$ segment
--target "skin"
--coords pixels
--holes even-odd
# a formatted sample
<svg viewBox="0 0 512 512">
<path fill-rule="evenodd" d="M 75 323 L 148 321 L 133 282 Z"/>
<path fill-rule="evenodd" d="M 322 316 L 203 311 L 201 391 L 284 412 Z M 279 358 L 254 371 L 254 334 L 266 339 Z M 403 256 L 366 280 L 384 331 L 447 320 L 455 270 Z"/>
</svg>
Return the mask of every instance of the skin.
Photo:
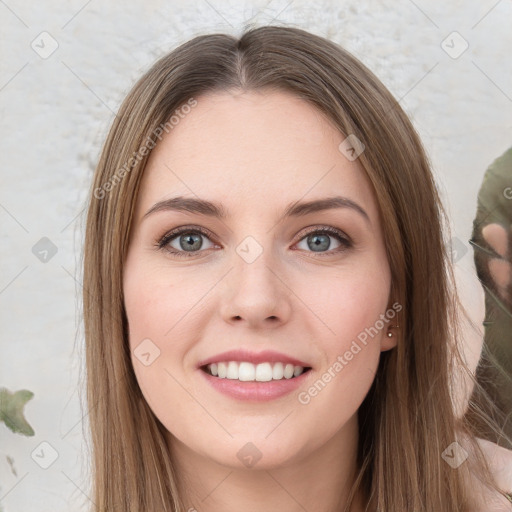
<svg viewBox="0 0 512 512">
<path fill-rule="evenodd" d="M 487 440 L 481 439 L 477 440 L 486 457 L 490 467 L 491 472 L 497 485 L 507 493 L 512 494 L 512 451 L 504 448 Z M 472 476 L 467 484 L 472 497 L 471 501 L 472 509 L 468 512 L 479 512 L 483 510 L 488 510 L 491 512 L 512 512 L 512 504 L 508 499 L 485 486 L 478 480 Z"/>
<path fill-rule="evenodd" d="M 488 263 L 491 276 L 497 286 L 498 292 L 504 300 L 509 300 L 508 288 L 512 280 L 512 266 L 510 262 L 512 258 L 507 249 L 509 243 L 507 230 L 499 224 L 495 223 L 487 224 L 481 231 L 485 239 L 489 244 L 503 259 L 491 258 Z"/>
<path fill-rule="evenodd" d="M 259 511 L 264 510 L 328 512 L 343 504 L 355 470 L 358 435 L 357 411 L 372 384 L 381 352 L 395 347 L 396 334 L 389 338 L 387 323 L 307 405 L 298 402 L 297 391 L 267 402 L 246 402 L 225 396 L 209 385 L 196 367 L 201 360 L 227 350 L 243 347 L 256 352 L 271 348 L 307 362 L 312 368 L 300 391 L 307 390 L 350 346 L 360 333 L 377 321 L 394 303 L 390 295 L 391 278 L 376 201 L 370 184 L 358 161 L 349 161 L 337 147 L 346 138 L 312 105 L 288 93 L 230 91 L 199 96 L 197 105 L 161 140 L 151 154 L 141 185 L 124 272 L 124 290 L 133 367 L 142 393 L 156 416 L 168 430 L 168 442 L 188 510 L 203 512 Z M 142 218 L 156 202 L 179 195 L 218 201 L 230 212 L 225 221 L 193 213 L 160 210 Z M 177 257 L 154 244 L 173 228 L 190 225 L 207 229 L 212 236 L 201 236 L 204 245 L 189 257 Z M 331 209 L 296 218 L 283 218 L 284 207 L 296 201 L 325 198 L 335 195 L 347 196 L 366 210 L 369 220 L 350 208 Z M 311 248 L 305 228 L 338 227 L 354 244 L 340 252 L 341 242 L 329 234 L 330 245 L 320 253 Z M 147 337 L 160 349 L 160 355 L 147 367 L 134 354 L 134 349 Z M 262 247 L 262 252 L 252 264 L 240 257 L 235 248 L 249 235 Z M 261 459 L 249 469 L 236 455 L 250 441 L 261 454 Z M 179 235 L 169 242 L 175 250 L 185 252 Z M 357 497 L 352 512 L 363 511 L 362 496 Z"/>
</svg>

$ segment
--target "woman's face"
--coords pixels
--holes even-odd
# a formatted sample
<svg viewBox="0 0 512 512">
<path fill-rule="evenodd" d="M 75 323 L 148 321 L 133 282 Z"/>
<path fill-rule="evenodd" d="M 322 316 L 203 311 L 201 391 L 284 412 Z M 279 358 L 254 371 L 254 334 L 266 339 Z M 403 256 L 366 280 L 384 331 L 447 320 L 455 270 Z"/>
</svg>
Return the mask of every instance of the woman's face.
<svg viewBox="0 0 512 512">
<path fill-rule="evenodd" d="M 232 467 L 274 467 L 293 463 L 334 440 L 351 437 L 357 429 L 357 411 L 374 379 L 381 351 L 394 347 L 394 339 L 385 335 L 394 315 L 390 293 L 390 273 L 375 199 L 367 178 L 354 153 L 341 144 L 345 138 L 313 106 L 286 92 L 225 92 L 201 96 L 153 150 L 142 180 L 124 272 L 124 291 L 132 362 L 140 388 L 152 411 L 170 433 L 170 440 L 189 452 Z M 219 358 L 226 362 L 238 359 L 245 364 L 216 365 L 217 377 L 199 367 L 227 351 L 246 351 Z M 310 367 L 298 377 L 289 378 L 287 365 Z M 199 205 L 199 200 L 215 203 L 224 214 L 221 218 L 213 207 Z M 330 204 L 315 203 L 330 198 L 344 198 Z M 252 364 L 250 356 L 263 355 Z M 169 233 L 183 227 L 181 234 Z"/>
</svg>

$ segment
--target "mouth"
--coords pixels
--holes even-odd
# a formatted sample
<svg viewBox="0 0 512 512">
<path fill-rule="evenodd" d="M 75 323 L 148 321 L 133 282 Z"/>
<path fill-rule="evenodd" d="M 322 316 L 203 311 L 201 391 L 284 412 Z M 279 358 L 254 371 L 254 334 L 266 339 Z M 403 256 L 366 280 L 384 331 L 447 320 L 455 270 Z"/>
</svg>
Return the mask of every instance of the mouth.
<svg viewBox="0 0 512 512">
<path fill-rule="evenodd" d="M 255 364 L 243 361 L 227 361 L 215 363 L 207 364 L 200 367 L 200 370 L 213 377 L 220 379 L 225 379 L 236 380 L 242 382 L 265 382 L 295 379 L 301 375 L 310 371 L 311 367 L 294 365 L 290 363 L 274 362 L 266 362 Z"/>
</svg>

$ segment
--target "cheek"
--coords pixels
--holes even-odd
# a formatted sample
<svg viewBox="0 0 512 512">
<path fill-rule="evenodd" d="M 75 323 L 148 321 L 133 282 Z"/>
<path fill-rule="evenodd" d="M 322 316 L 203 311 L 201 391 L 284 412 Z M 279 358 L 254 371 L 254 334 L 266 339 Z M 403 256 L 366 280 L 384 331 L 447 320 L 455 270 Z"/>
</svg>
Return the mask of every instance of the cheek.
<svg viewBox="0 0 512 512">
<path fill-rule="evenodd" d="M 180 317 L 179 311 L 181 302 L 177 301 L 175 297 L 180 289 L 177 283 L 171 282 L 162 278 L 162 273 L 156 268 L 150 268 L 142 255 L 133 250 L 128 255 L 124 268 L 123 290 L 125 311 L 127 316 L 129 331 L 129 346 L 132 365 L 140 387 L 148 403 L 152 406 L 152 397 L 158 396 L 158 390 L 169 377 L 164 371 L 168 368 L 170 339 L 172 341 L 173 357 L 178 360 L 180 353 L 179 338 L 174 337 L 173 326 Z"/>
<path fill-rule="evenodd" d="M 388 266 L 378 262 L 377 257 L 366 260 L 359 260 L 359 264 L 341 269 L 322 279 L 317 278 L 315 287 L 309 303 L 324 325 L 322 330 L 324 334 L 316 344 L 320 352 L 324 354 L 325 360 L 319 373 L 319 382 L 311 392 L 307 392 L 302 403 L 314 398 L 319 408 L 332 406 L 334 402 L 344 403 L 344 407 L 337 409 L 341 415 L 356 410 L 364 398 L 372 383 L 378 366 L 381 352 L 381 341 L 387 334 L 387 329 L 395 315 L 393 308 L 389 309 L 390 273 Z"/>
<path fill-rule="evenodd" d="M 208 290 L 209 282 L 206 280 L 194 279 L 179 270 L 171 273 L 168 268 L 158 263 L 154 264 L 149 261 L 144 261 L 142 257 L 132 256 L 125 265 L 124 292 L 124 302 L 130 330 L 130 344 L 132 348 L 143 338 L 154 338 L 164 348 L 172 342 L 173 349 L 178 348 L 177 341 L 181 338 L 177 335 L 187 322 L 198 301 Z"/>
<path fill-rule="evenodd" d="M 130 278 L 125 280 L 124 293 L 124 302 L 130 330 L 130 344 L 135 344 L 140 336 L 161 338 L 171 328 L 176 312 L 171 309 L 178 304 L 172 298 L 177 292 L 174 284 L 165 283 L 161 280 L 152 279 L 151 276 L 143 274 L 137 270 L 130 272 Z"/>
<path fill-rule="evenodd" d="M 167 428 L 173 431 L 180 428 L 181 422 L 172 413 L 176 408 L 183 410 L 190 407 L 190 395 L 184 391 L 182 384 L 184 380 L 181 368 L 190 343 L 195 337 L 190 324 L 194 316 L 192 307 L 202 295 L 195 284 L 180 277 L 180 273 L 173 273 L 173 280 L 161 265 L 150 265 L 140 256 L 130 255 L 125 265 L 125 276 L 123 284 L 125 308 L 129 327 L 129 344 L 131 361 L 138 385 L 146 401 L 153 412 Z"/>
<path fill-rule="evenodd" d="M 385 312 L 389 304 L 390 280 L 390 272 L 388 266 L 378 262 L 376 257 L 358 259 L 354 264 L 341 267 L 333 271 L 320 274 L 310 274 L 308 278 L 302 278 L 302 284 L 297 294 L 301 297 L 308 297 L 307 304 L 324 325 L 323 347 L 330 357 L 349 346 L 351 341 L 358 338 L 363 342 L 369 329 L 374 334 L 367 339 L 375 339 L 379 338 L 373 329 L 376 323 L 379 334 L 385 334 L 389 322 L 378 321 Z"/>
<path fill-rule="evenodd" d="M 330 330 L 323 329 L 324 335 L 317 344 L 320 351 L 324 354 L 325 360 L 312 382 L 298 394 L 297 398 L 302 410 L 301 420 L 305 422 L 304 429 L 315 429 L 318 416 L 322 416 L 326 419 L 321 429 L 324 436 L 332 435 L 356 413 L 367 394 L 374 380 L 381 354 L 381 341 L 390 322 L 392 311 L 388 318 L 387 311 L 390 281 L 387 268 L 361 265 L 360 269 L 337 273 L 336 278 L 326 279 L 317 289 L 314 301 L 324 323 Z"/>
</svg>

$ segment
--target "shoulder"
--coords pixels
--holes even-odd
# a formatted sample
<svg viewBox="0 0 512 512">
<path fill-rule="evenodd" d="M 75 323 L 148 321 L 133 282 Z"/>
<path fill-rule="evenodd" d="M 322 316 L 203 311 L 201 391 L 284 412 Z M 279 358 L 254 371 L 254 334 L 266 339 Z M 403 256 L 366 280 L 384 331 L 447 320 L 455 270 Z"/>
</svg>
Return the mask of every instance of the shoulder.
<svg viewBox="0 0 512 512">
<path fill-rule="evenodd" d="M 512 451 L 486 440 L 478 438 L 478 442 L 486 456 L 491 469 L 500 486 L 508 491 L 512 492 Z"/>
<path fill-rule="evenodd" d="M 512 496 L 512 450 L 509 450 L 489 441 L 479 438 L 478 443 L 483 451 L 492 474 L 498 486 L 504 491 Z M 475 512 L 479 512 L 484 510 L 487 512 L 512 512 L 512 502 L 508 500 L 505 496 L 496 494 L 489 489 L 484 487 L 483 484 L 473 481 L 471 487 L 474 498 Z"/>
</svg>

